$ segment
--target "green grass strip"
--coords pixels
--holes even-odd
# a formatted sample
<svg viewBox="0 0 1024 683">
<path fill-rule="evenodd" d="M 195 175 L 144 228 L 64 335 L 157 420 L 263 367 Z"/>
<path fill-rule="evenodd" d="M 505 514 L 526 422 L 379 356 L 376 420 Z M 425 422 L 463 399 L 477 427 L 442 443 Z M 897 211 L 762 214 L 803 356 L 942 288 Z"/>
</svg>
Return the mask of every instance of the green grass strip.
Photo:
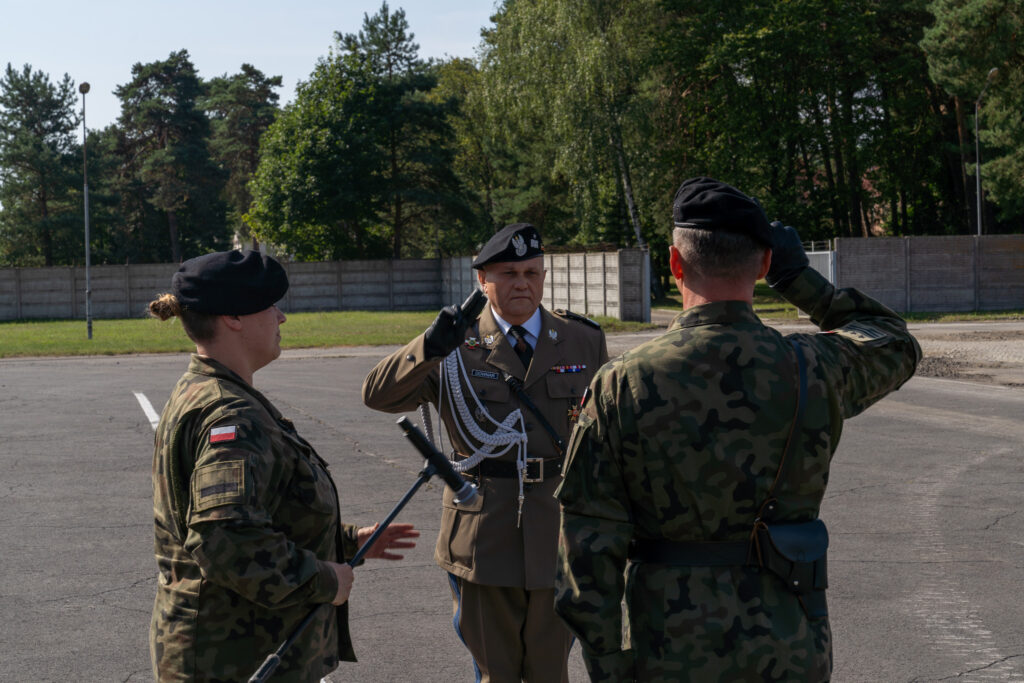
<svg viewBox="0 0 1024 683">
<path fill-rule="evenodd" d="M 82 320 L 21 321 L 0 323 L 0 358 L 35 356 L 109 355 L 185 352 L 194 350 L 194 346 L 184 333 L 177 318 L 162 322 L 155 319 L 93 320 L 93 340 L 88 340 L 86 322 Z M 404 344 L 426 329 L 436 316 L 436 311 L 418 312 L 383 312 L 346 311 L 289 314 L 281 329 L 283 348 L 322 348 L 343 346 L 391 345 Z M 622 322 L 611 318 L 596 318 L 607 332 L 624 332 L 655 328 L 652 324 Z"/>
</svg>

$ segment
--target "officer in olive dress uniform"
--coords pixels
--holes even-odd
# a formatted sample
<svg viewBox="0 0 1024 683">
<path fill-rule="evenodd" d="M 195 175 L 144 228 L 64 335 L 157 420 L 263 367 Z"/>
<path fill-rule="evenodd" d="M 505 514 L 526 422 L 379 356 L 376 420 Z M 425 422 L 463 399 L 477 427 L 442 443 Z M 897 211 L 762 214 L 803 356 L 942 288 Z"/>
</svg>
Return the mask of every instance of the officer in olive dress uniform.
<svg viewBox="0 0 1024 683">
<path fill-rule="evenodd" d="M 456 306 L 445 308 L 427 331 L 376 365 L 363 384 L 363 399 L 370 408 L 401 413 L 428 402 L 437 406 L 450 440 L 455 467 L 478 484 L 479 494 L 471 504 L 457 504 L 447 486 L 443 494 L 441 526 L 434 560 L 450 574 L 454 627 L 473 657 L 478 682 L 568 681 L 567 659 L 571 638 L 553 611 L 558 509 L 553 493 L 561 478 L 564 445 L 578 413 L 581 396 L 597 368 L 608 360 L 605 337 L 597 324 L 569 312 L 547 310 L 540 306 L 545 275 L 541 237 L 531 224 L 512 224 L 501 230 L 485 245 L 473 264 L 489 303 L 477 320 L 465 320 Z"/>
<path fill-rule="evenodd" d="M 827 586 L 824 557 L 828 537 L 817 517 L 844 419 L 853 417 L 910 379 L 920 358 L 920 348 L 898 315 L 855 289 L 837 289 L 810 267 L 795 229 L 768 222 L 757 203 L 736 189 L 709 178 L 686 180 L 676 195 L 670 265 L 685 307 L 664 336 L 639 346 L 603 368 L 594 379 L 571 439 L 564 480 L 557 495 L 563 509 L 556 609 L 580 641 L 592 681 L 828 681 L 832 670 L 831 636 L 824 591 Z M 763 276 L 776 291 L 811 317 L 824 333 L 783 335 L 761 323 L 751 307 L 754 281 Z M 800 563 L 777 563 L 776 539 L 782 529 L 801 545 Z M 620 602 L 625 598 L 629 640 L 624 644 Z"/>
<path fill-rule="evenodd" d="M 197 347 L 188 368 L 173 391 L 156 430 L 153 469 L 155 552 L 160 573 L 149 634 L 155 681 L 246 681 L 313 608 L 320 606 L 313 619 L 283 658 L 273 680 L 307 683 L 321 679 L 342 661 L 355 661 L 347 621 L 347 601 L 353 580 L 352 567 L 345 563 L 375 529 L 340 523 L 338 494 L 325 462 L 266 397 L 252 386 L 254 372 L 280 356 L 280 325 L 286 318 L 275 305 L 288 289 L 287 274 L 278 262 L 257 252 L 227 251 L 186 260 L 172 278 L 172 290 L 150 303 L 151 314 L 164 320 L 175 315 Z M 390 526 L 365 556 L 400 560 L 391 550 L 414 546 L 412 524 Z"/>
</svg>

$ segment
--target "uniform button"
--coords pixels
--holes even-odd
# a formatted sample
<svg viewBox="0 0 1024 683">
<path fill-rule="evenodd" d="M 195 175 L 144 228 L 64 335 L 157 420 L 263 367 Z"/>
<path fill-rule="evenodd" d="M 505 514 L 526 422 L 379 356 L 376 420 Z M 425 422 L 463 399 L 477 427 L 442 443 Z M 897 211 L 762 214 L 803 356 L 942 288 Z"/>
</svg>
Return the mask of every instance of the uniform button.
<svg viewBox="0 0 1024 683">
<path fill-rule="evenodd" d="M 575 387 L 571 387 L 570 389 L 570 393 L 574 395 L 578 392 L 577 391 Z"/>
<path fill-rule="evenodd" d="M 527 431 L 531 430 L 533 429 L 533 425 L 531 422 L 527 422 L 525 426 L 526 426 Z"/>
<path fill-rule="evenodd" d="M 415 361 L 415 357 L 413 354 L 409 354 L 406 356 L 406 360 L 410 362 L 414 362 Z"/>
<path fill-rule="evenodd" d="M 482 389 L 478 392 L 480 396 L 485 396 L 487 392 L 483 389 Z"/>
</svg>

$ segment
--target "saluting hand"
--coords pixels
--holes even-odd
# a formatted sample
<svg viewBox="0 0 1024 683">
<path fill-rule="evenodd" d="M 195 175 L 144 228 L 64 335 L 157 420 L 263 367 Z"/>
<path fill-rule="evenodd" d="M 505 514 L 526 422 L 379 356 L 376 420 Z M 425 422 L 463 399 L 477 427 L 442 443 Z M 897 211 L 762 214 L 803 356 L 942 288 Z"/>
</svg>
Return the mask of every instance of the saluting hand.
<svg viewBox="0 0 1024 683">
<path fill-rule="evenodd" d="M 392 560 L 401 560 L 405 556 L 391 551 L 394 550 L 412 548 L 416 545 L 415 541 L 407 540 L 417 538 L 420 534 L 412 524 L 402 523 L 389 525 L 366 553 L 364 557 Z M 379 524 L 373 526 L 360 528 L 357 533 L 357 537 L 360 547 L 365 543 L 377 528 Z"/>
<path fill-rule="evenodd" d="M 767 283 L 774 289 L 782 291 L 808 267 L 809 261 L 797 231 L 791 226 L 784 226 L 780 221 L 775 221 L 770 224 L 772 229 L 773 245 L 770 268 L 765 278 Z"/>
<path fill-rule="evenodd" d="M 424 334 L 424 347 L 428 358 L 438 358 L 446 356 L 463 342 L 466 331 L 471 321 L 463 315 L 459 306 L 451 305 L 442 309 Z"/>
</svg>

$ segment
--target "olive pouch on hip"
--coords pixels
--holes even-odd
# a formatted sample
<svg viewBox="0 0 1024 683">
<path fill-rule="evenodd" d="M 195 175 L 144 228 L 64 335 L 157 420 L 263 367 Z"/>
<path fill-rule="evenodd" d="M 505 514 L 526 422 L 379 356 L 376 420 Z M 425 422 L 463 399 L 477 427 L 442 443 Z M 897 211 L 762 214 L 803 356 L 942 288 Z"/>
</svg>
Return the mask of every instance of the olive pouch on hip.
<svg viewBox="0 0 1024 683">
<path fill-rule="evenodd" d="M 764 568 L 781 579 L 790 591 L 798 597 L 809 619 L 825 618 L 828 614 L 825 593 L 827 586 L 827 565 L 828 531 L 823 521 L 817 519 L 808 522 L 792 523 L 759 524 L 756 533 L 760 564 Z"/>
</svg>

